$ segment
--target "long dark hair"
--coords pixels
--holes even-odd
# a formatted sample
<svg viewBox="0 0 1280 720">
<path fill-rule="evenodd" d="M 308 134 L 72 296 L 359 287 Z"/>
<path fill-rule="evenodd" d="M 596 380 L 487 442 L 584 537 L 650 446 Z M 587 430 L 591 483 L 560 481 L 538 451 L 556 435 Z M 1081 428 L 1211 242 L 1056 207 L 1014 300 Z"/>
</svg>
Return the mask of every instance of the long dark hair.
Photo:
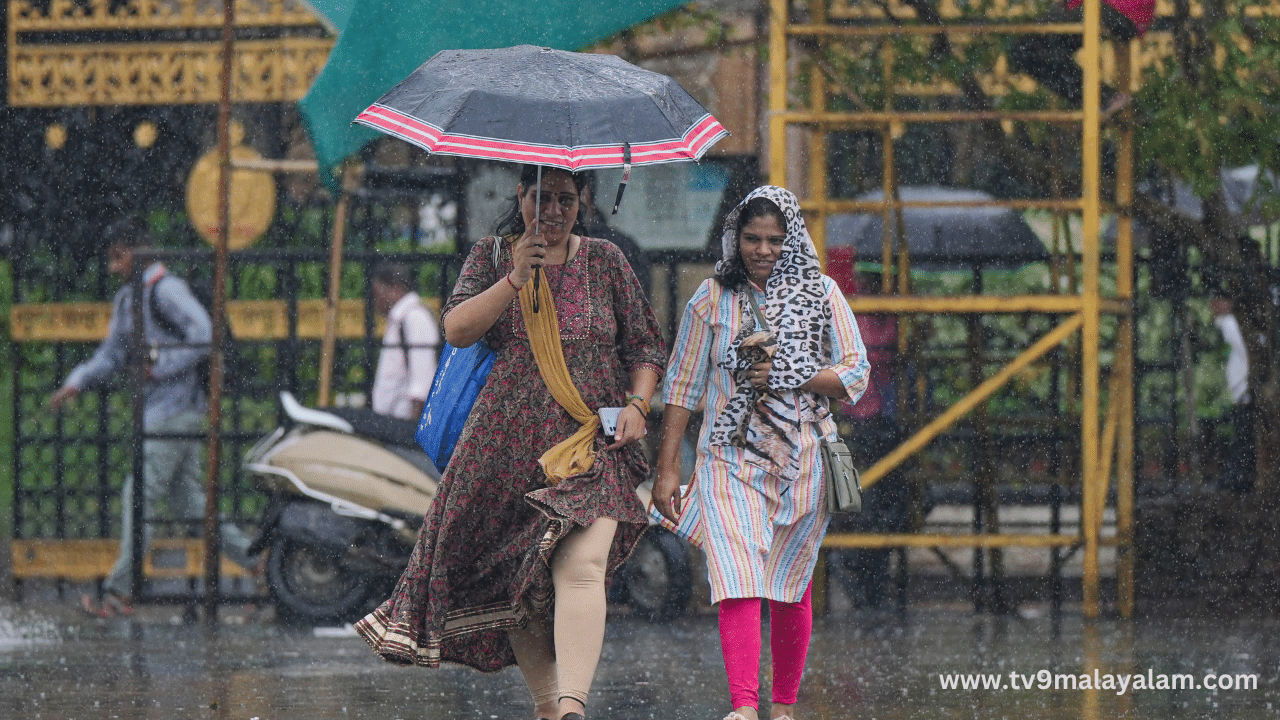
<svg viewBox="0 0 1280 720">
<path fill-rule="evenodd" d="M 523 234 L 526 228 L 521 211 L 521 198 L 517 192 L 513 200 L 511 206 L 495 226 L 495 234 L 500 237 L 519 236 Z M 565 173 L 570 176 L 579 195 L 579 212 L 570 232 L 582 236 L 587 234 L 582 220 L 583 206 L 581 199 L 583 189 L 587 182 L 586 173 L 573 173 L 561 168 L 542 166 L 542 173 L 544 177 L 551 172 Z M 523 164 L 521 169 L 519 182 L 526 192 L 533 191 L 536 187 L 538 180 L 538 166 L 533 164 Z"/>
<path fill-rule="evenodd" d="M 742 208 L 738 216 L 735 229 L 735 240 L 732 256 L 724 258 L 724 263 L 717 266 L 715 278 L 722 286 L 732 291 L 737 291 L 749 280 L 741 254 L 740 240 L 743 230 L 753 219 L 764 216 L 773 216 L 783 229 L 787 231 L 787 221 L 785 215 L 776 203 L 765 197 L 756 197 L 747 202 Z"/>
</svg>

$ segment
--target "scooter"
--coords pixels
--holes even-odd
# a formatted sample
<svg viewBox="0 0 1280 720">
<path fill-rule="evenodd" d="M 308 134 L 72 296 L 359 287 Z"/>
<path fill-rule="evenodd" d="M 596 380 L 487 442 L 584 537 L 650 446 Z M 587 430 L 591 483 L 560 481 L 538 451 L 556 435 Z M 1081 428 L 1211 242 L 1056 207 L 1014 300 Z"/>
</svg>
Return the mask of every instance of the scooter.
<svg viewBox="0 0 1280 720">
<path fill-rule="evenodd" d="M 413 444 L 415 423 L 359 410 L 340 408 L 321 410 L 304 407 L 288 392 L 279 394 L 285 422 L 247 451 L 241 467 L 256 477 L 271 499 L 250 552 L 267 551 L 266 581 L 280 619 L 304 625 L 349 621 L 356 619 L 391 593 L 395 582 L 408 563 L 423 517 L 435 496 L 440 475 L 427 455 Z"/>
<path fill-rule="evenodd" d="M 349 408 L 317 409 L 304 407 L 287 391 L 279 395 L 285 421 L 246 453 L 241 468 L 256 477 L 271 497 L 258 534 L 249 552 L 267 551 L 266 580 L 279 617 L 286 622 L 310 625 L 354 621 L 388 597 L 410 558 L 424 516 L 434 498 L 441 473 L 414 442 L 416 423 Z M 685 612 L 692 591 L 687 547 L 677 537 L 657 526 L 646 533 L 608 592 L 609 600 L 628 604 L 638 616 L 651 620 L 668 619 Z"/>
</svg>

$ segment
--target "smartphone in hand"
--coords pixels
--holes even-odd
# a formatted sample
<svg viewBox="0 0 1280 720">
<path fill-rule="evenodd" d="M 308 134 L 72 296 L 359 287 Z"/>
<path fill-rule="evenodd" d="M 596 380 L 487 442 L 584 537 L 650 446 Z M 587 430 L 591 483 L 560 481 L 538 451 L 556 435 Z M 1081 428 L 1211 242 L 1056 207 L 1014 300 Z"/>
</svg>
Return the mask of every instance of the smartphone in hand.
<svg viewBox="0 0 1280 720">
<path fill-rule="evenodd" d="M 612 438 L 616 435 L 618 420 L 622 407 L 604 407 L 597 410 L 601 421 L 603 431 L 606 437 Z"/>
</svg>

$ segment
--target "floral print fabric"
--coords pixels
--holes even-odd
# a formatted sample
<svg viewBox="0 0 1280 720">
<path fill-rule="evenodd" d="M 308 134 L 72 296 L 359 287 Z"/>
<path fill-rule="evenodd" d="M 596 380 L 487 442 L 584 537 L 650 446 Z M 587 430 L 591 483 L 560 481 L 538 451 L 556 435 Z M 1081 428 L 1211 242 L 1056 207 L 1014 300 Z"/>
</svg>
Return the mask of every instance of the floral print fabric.
<svg viewBox="0 0 1280 720">
<path fill-rule="evenodd" d="M 514 300 L 484 337 L 498 358 L 463 430 L 408 565 L 390 599 L 356 625 L 359 633 L 387 661 L 428 666 L 451 661 L 485 671 L 496 671 L 515 662 L 505 629 L 523 625 L 528 612 L 549 612 L 553 599 L 549 560 L 559 540 L 576 526 L 586 526 L 603 516 L 620 521 L 607 565 L 610 576 L 626 559 L 647 526 L 646 512 L 634 489 L 648 477 L 648 466 L 640 447 L 633 443 L 611 452 L 602 433 L 595 438 L 596 461 L 591 470 L 548 488 L 536 458 L 581 427 L 550 395 L 532 356 L 519 303 Z M 589 407 L 624 406 L 632 370 L 648 366 L 661 376 L 667 358 L 656 319 L 622 252 L 606 241 L 583 238 L 577 253 L 567 264 L 542 268 L 542 279 L 553 291 L 560 323 L 563 351 L 574 383 Z M 492 286 L 513 268 L 509 246 L 502 249 L 496 269 L 492 262 L 494 237 L 475 243 L 443 314 Z"/>
</svg>

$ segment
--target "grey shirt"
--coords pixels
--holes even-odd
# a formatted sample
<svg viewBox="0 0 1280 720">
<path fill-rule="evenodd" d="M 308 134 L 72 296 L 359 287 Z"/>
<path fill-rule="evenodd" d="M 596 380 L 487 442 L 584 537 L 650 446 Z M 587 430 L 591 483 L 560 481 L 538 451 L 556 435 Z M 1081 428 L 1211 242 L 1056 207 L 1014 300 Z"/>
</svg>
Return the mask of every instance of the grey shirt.
<svg viewBox="0 0 1280 720">
<path fill-rule="evenodd" d="M 144 272 L 144 340 L 153 357 L 151 375 L 144 387 L 145 404 L 144 425 L 149 428 L 179 413 L 189 411 L 203 412 L 207 410 L 206 389 L 199 386 L 197 368 L 200 361 L 208 355 L 212 334 L 212 323 L 209 315 L 182 278 L 167 273 L 163 264 L 156 262 Z M 93 356 L 73 369 L 65 384 L 81 390 L 100 385 L 127 369 L 129 344 L 132 328 L 131 285 L 127 284 L 116 293 L 107 334 Z M 152 317 L 151 293 L 155 293 L 155 304 L 171 323 L 183 329 L 185 340 L 174 335 Z"/>
</svg>

